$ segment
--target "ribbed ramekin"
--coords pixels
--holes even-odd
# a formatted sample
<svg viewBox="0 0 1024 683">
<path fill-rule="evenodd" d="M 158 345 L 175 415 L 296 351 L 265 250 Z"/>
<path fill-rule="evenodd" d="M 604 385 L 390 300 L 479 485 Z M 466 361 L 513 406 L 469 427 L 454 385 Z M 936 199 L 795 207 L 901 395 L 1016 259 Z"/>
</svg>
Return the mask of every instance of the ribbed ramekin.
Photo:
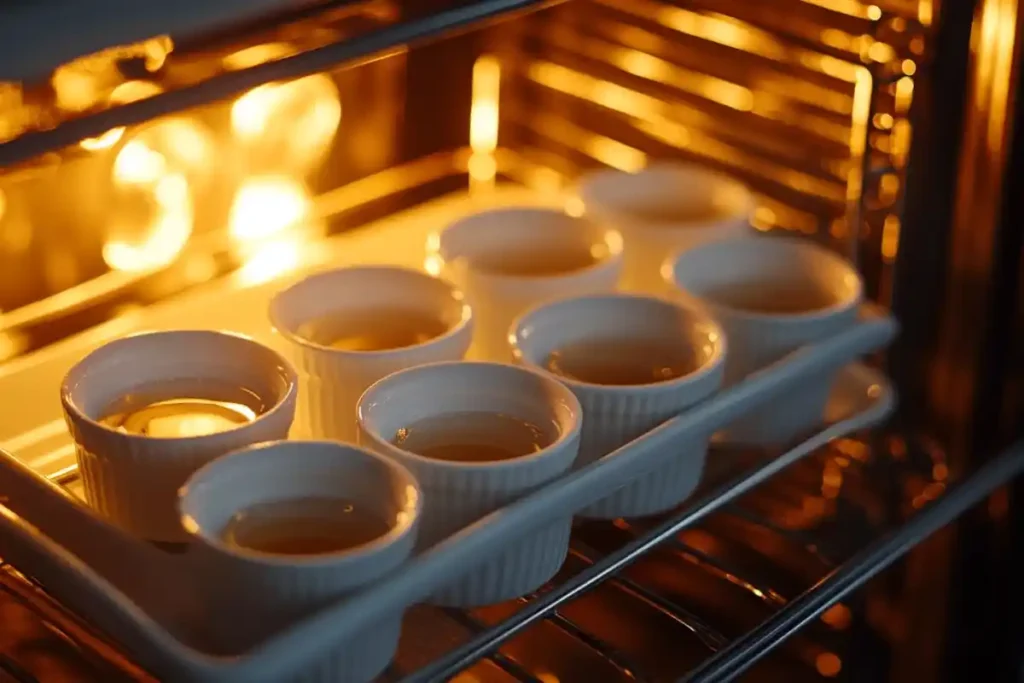
<svg viewBox="0 0 1024 683">
<path fill-rule="evenodd" d="M 77 459 L 88 503 L 107 519 L 139 537 L 153 541 L 178 542 L 186 540 L 176 512 L 176 492 L 192 472 L 222 454 L 254 443 L 287 437 L 295 413 L 296 375 L 289 363 L 276 352 L 244 336 L 215 331 L 174 331 L 145 333 L 113 341 L 88 354 L 68 372 L 60 389 L 64 416 L 76 446 Z M 127 433 L 100 423 L 104 411 L 121 398 L 157 382 L 208 380 L 239 387 L 257 395 L 268 409 L 250 422 L 226 431 L 206 435 L 166 438 Z"/>
<path fill-rule="evenodd" d="M 602 385 L 552 374 L 575 394 L 583 409 L 582 441 L 577 466 L 583 466 L 601 458 L 717 391 L 722 381 L 727 344 L 721 330 L 712 319 L 696 310 L 649 296 L 626 294 L 569 298 L 539 306 L 518 319 L 510 333 L 515 355 L 522 364 L 543 371 L 552 352 L 581 342 L 607 339 L 621 342 L 676 343 L 691 351 L 697 367 L 689 373 L 670 380 L 634 385 Z M 686 500 L 700 482 L 710 434 L 703 434 L 671 445 L 647 471 L 636 473 L 599 501 L 580 512 L 581 516 L 596 518 L 639 517 L 664 511 Z"/>
<path fill-rule="evenodd" d="M 360 443 L 408 467 L 421 484 L 424 494 L 424 507 L 419 546 L 430 547 L 483 516 L 526 495 L 569 470 L 577 456 L 582 412 L 575 396 L 562 385 L 540 372 L 505 364 L 478 362 L 458 362 L 427 365 L 396 373 L 371 386 L 359 401 Z M 392 442 L 398 430 L 431 416 L 465 412 L 504 413 L 534 424 L 556 423 L 558 439 L 538 452 L 513 459 L 487 462 L 455 462 L 427 458 L 402 449 Z M 571 515 L 555 520 L 541 521 L 521 537 L 508 539 L 508 548 L 494 557 L 480 557 L 433 597 L 435 603 L 463 607 L 496 603 L 532 592 L 550 579 L 561 566 L 568 550 Z"/>
<path fill-rule="evenodd" d="M 362 393 L 374 382 L 400 369 L 428 363 L 462 358 L 470 345 L 475 319 L 462 294 L 445 281 L 416 270 L 389 266 L 361 266 L 336 269 L 312 275 L 278 293 L 271 302 L 269 315 L 273 327 L 284 339 L 284 351 L 298 370 L 300 380 L 295 436 L 302 438 L 323 438 L 355 443 L 357 439 L 356 404 Z M 301 330 L 310 321 L 330 315 L 344 316 L 384 309 L 410 311 L 435 316 L 447 324 L 447 332 L 423 343 L 405 347 L 372 351 L 339 350 L 318 344 L 302 335 Z"/>
<path fill-rule="evenodd" d="M 507 341 L 509 324 L 522 312 L 537 304 L 557 297 L 614 291 L 622 266 L 622 239 L 618 232 L 598 221 L 572 216 L 560 210 L 538 207 L 508 207 L 485 211 L 462 218 L 428 239 L 428 262 L 436 266 L 438 271 L 464 291 L 473 308 L 476 320 L 472 352 L 473 359 L 503 362 L 512 361 Z M 567 250 L 598 256 L 594 262 L 582 268 L 530 273 L 507 272 L 481 265 L 482 260 L 501 263 L 503 255 L 522 259 L 524 252 L 536 260 L 544 260 L 545 252 L 556 253 Z"/>
<path fill-rule="evenodd" d="M 291 441 L 263 444 L 228 455 L 198 470 L 181 490 L 179 501 L 182 523 L 193 539 L 193 563 L 210 615 L 208 641 L 213 648 L 226 654 L 240 654 L 293 622 L 373 582 L 408 559 L 414 547 L 422 503 L 421 491 L 412 473 L 395 462 L 355 446 L 326 441 Z M 223 531 L 234 515 L 261 503 L 314 497 L 341 498 L 365 509 L 371 509 L 391 523 L 390 532 L 370 542 L 340 552 L 304 556 L 268 554 L 231 546 L 222 541 Z M 388 665 L 397 648 L 403 613 L 390 614 L 337 649 L 329 658 L 304 672 L 299 680 L 320 683 L 368 683 Z"/>
<path fill-rule="evenodd" d="M 719 321 L 729 340 L 730 350 L 725 373 L 725 384 L 732 385 L 802 346 L 827 338 L 855 324 L 864 284 L 854 266 L 826 248 L 803 238 L 762 236 L 753 238 L 718 241 L 687 250 L 668 260 L 663 267 L 663 277 L 672 284 L 677 299 L 702 308 Z M 727 442 L 747 446 L 779 446 L 820 425 L 831 387 L 839 370 L 839 366 L 807 378 L 776 399 L 727 426 L 723 435 Z M 720 293 L 736 287 L 762 292 L 766 298 L 792 296 L 794 291 L 810 291 L 816 300 L 830 303 L 814 310 L 776 312 L 741 309 L 731 306 Z"/>
<path fill-rule="evenodd" d="M 756 204 L 751 192 L 739 182 L 704 166 L 676 161 L 659 161 L 631 174 L 615 169 L 602 169 L 585 174 L 578 183 L 577 193 L 584 206 L 584 214 L 618 230 L 623 238 L 623 268 L 621 284 L 625 290 L 660 295 L 665 293 L 666 284 L 660 278 L 659 266 L 672 254 L 711 241 L 741 237 L 754 234 L 749 222 Z"/>
</svg>

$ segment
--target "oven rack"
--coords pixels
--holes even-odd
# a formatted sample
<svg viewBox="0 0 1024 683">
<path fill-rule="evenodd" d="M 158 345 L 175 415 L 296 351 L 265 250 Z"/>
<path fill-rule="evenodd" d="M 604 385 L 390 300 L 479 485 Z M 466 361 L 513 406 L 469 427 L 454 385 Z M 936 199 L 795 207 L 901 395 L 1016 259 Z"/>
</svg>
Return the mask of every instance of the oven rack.
<svg viewBox="0 0 1024 683">
<path fill-rule="evenodd" d="M 844 637 L 819 625 L 807 626 L 926 538 L 1024 469 L 1024 445 L 1013 448 L 900 523 L 865 525 L 854 538 L 838 539 L 823 518 L 807 530 L 786 529 L 763 515 L 765 498 L 792 496 L 794 486 L 803 491 L 837 460 L 847 463 L 847 478 L 862 476 L 874 484 L 924 477 L 934 470 L 936 454 L 917 443 L 913 457 L 907 458 L 906 443 L 898 437 L 879 433 L 835 442 L 819 449 L 811 458 L 794 463 L 774 458 L 776 454 L 743 453 L 744 462 L 756 462 L 755 468 L 705 491 L 684 510 L 658 523 L 592 523 L 575 531 L 569 563 L 580 566 L 576 573 L 552 582 L 537 594 L 520 600 L 515 613 L 494 626 L 493 616 L 446 609 L 443 614 L 467 635 L 464 644 L 420 670 L 403 670 L 401 661 L 391 667 L 382 680 L 405 683 L 449 680 L 548 683 L 554 674 L 540 670 L 514 641 L 529 628 L 555 630 L 622 675 L 601 680 L 662 681 L 731 681 L 768 657 L 768 670 L 786 666 L 801 673 L 788 680 L 821 680 L 843 651 Z M 600 585 L 628 596 L 681 625 L 706 648 L 706 657 L 678 675 L 666 675 L 664 662 L 644 661 L 594 633 L 565 610 L 571 602 Z M 651 552 L 670 554 L 677 564 L 688 564 L 757 598 L 770 614 L 760 623 L 737 636 L 675 596 L 667 596 L 624 571 L 628 566 Z M 103 637 L 48 598 L 43 590 L 4 564 L 0 591 L 29 609 L 64 646 L 64 658 L 76 654 L 96 681 L 152 680 L 129 664 Z M 773 582 L 711 552 L 700 534 L 690 541 L 680 533 L 696 524 L 719 539 L 735 535 L 730 524 L 748 532 L 752 527 L 781 539 L 818 560 L 823 575 L 798 592 L 780 590 Z M 0 671 L 19 683 L 45 683 L 9 654 L 0 657 Z M 803 626 L 802 641 L 789 656 L 769 657 Z M 601 540 L 611 529 L 618 538 L 611 548 Z M 474 663 L 481 675 L 461 673 Z M 853 519 L 832 519 L 848 529 Z M 835 614 L 849 614 L 850 607 L 843 604 Z M 808 672 L 815 666 L 818 679 Z"/>
<path fill-rule="evenodd" d="M 730 486 L 704 493 L 680 523 L 685 527 L 743 493 L 733 509 L 753 516 L 739 542 L 717 516 L 700 525 L 700 532 L 732 546 L 747 545 L 748 531 L 805 556 L 819 571 L 812 576 L 783 574 L 785 588 L 775 585 L 778 572 L 772 564 L 786 558 L 770 548 L 755 551 L 754 567 L 733 566 L 735 558 L 720 557 L 684 534 L 688 558 L 704 557 L 695 571 L 691 558 L 677 564 L 691 581 L 711 582 L 707 588 L 725 586 L 733 600 L 736 592 L 776 610 L 824 575 L 852 551 L 869 543 L 881 526 L 899 519 L 900 505 L 895 500 L 877 499 L 874 491 L 884 491 L 886 482 L 909 480 L 941 490 L 941 483 L 927 479 L 942 457 L 930 451 L 907 460 L 886 456 L 885 441 L 844 439 L 827 446 L 824 440 L 814 445 L 823 449 L 815 458 L 788 466 L 780 477 L 770 477 L 789 462 L 754 453 L 745 455 L 742 464 L 755 467 Z M 35 469 L 73 488 L 77 477 L 69 442 L 50 391 L 75 358 L 96 344 L 135 329 L 157 329 L 178 326 L 181 311 L 188 310 L 191 325 L 225 327 L 262 337 L 266 323 L 262 314 L 269 296 L 283 285 L 279 279 L 249 286 L 230 279 L 178 300 L 146 310 L 138 316 L 111 322 L 84 335 L 13 364 L 0 377 L 0 391 L 23 397 L 18 410 L 0 414 L 0 442 Z M 521 188 L 502 186 L 477 195 L 457 193 L 351 233 L 340 234 L 314 250 L 320 260 L 340 264 L 378 260 L 409 266 L 422 264 L 427 233 L 463 214 L 490 206 L 556 201 Z M 457 660 L 441 664 L 458 668 L 500 643 L 506 646 L 498 655 L 485 659 L 484 669 L 515 666 L 516 656 L 506 654 L 528 623 L 562 633 L 573 632 L 572 648 L 605 660 L 594 653 L 624 648 L 607 648 L 607 634 L 594 633 L 593 624 L 579 623 L 566 613 L 566 601 L 582 602 L 595 592 L 586 572 L 564 578 L 513 616 L 513 629 L 489 629 L 474 636 L 459 625 Z M 691 605 L 692 595 L 658 604 L 683 603 L 685 610 L 668 609 L 680 638 L 697 638 L 701 653 L 693 655 L 682 670 L 671 669 L 676 678 L 771 615 L 762 606 L 739 627 L 716 625 L 717 610 Z M 577 551 L 594 564 L 580 570 L 606 578 L 619 553 L 625 552 L 627 562 L 652 556 L 651 529 L 608 526 L 583 531 L 598 555 L 577 545 Z M 42 593 L 5 574 L 3 586 L 31 605 L 50 626 L 68 635 L 92 656 L 110 648 L 94 646 L 102 641 L 84 623 L 67 615 Z M 783 657 L 803 672 L 818 655 L 832 653 L 837 647 L 800 643 L 797 655 Z M 825 491 L 823 487 L 834 480 L 839 461 L 847 465 L 846 489 Z M 805 525 L 807 539 L 783 530 L 794 512 Z M 428 664 L 423 660 L 406 667 L 400 660 L 394 681 Z M 639 661 L 638 669 L 664 669 L 665 663 L 647 664 L 648 654 L 626 658 Z M 837 551 L 827 562 L 808 546 Z M 614 537 L 613 548 L 594 541 Z M 558 614 L 537 612 L 547 607 L 558 608 Z M 871 509 L 884 511 L 881 517 L 866 514 Z M 102 661 L 119 662 L 113 653 Z"/>
</svg>

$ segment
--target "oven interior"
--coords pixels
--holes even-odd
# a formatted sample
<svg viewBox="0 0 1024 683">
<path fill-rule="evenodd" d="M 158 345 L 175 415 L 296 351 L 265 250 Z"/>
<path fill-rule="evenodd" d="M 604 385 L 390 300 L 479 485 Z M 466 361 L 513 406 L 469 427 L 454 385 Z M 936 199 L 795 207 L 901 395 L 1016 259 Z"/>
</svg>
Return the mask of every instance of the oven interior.
<svg viewBox="0 0 1024 683">
<path fill-rule="evenodd" d="M 0 354 L 10 368 L 71 336 L 232 278 L 242 288 L 273 281 L 315 263 L 326 247 L 393 215 L 412 215 L 433 200 L 455 198 L 469 211 L 514 186 L 576 210 L 571 188 L 578 174 L 600 166 L 635 171 L 654 159 L 694 160 L 740 179 L 757 193 L 755 229 L 798 233 L 828 245 L 859 265 L 872 300 L 890 304 L 916 116 L 915 92 L 929 77 L 938 9 L 931 0 L 774 0 L 581 0 L 535 4 L 465 29 L 372 51 L 374 36 L 398 26 L 417 26 L 430 9 L 388 0 L 322 4 L 227 33 L 180 41 L 165 36 L 65 64 L 41 82 L 0 83 L 0 267 Z M 492 643 L 486 656 L 446 660 L 458 682 L 728 680 L 720 656 L 774 617 L 784 628 L 743 643 L 751 681 L 900 680 L 912 670 L 926 680 L 936 665 L 927 635 L 942 631 L 922 602 L 946 587 L 918 579 L 948 548 L 940 535 L 858 593 L 832 591 L 836 581 L 900 537 L 913 546 L 926 532 L 906 522 L 946 494 L 951 469 L 943 443 L 916 423 L 896 418 L 889 427 L 838 440 L 667 540 L 591 590 L 582 591 L 517 634 L 490 638 L 536 597 L 471 612 L 418 608 L 407 617 L 407 633 L 389 681 L 411 676 L 461 643 Z M 106 680 L 147 677 L 87 626 L 9 568 L 2 585 L 13 599 L 2 610 L 26 626 L 0 653 L 0 675 L 19 680 Z M 549 591 L 569 584 L 578 572 L 650 533 L 663 519 L 580 525 L 568 560 Z M 708 475 L 708 490 L 772 457 L 770 453 L 716 453 L 727 465 Z M 73 467 L 53 474 L 74 486 Z M 373 55 L 344 57 L 353 44 Z"/>
</svg>

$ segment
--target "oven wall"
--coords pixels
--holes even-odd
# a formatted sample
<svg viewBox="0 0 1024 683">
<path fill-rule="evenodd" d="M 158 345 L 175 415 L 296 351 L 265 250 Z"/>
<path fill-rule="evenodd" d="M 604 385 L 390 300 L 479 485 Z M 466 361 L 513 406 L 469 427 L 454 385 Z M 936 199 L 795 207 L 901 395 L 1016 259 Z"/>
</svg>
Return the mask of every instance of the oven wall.
<svg viewBox="0 0 1024 683">
<path fill-rule="evenodd" d="M 890 356 L 889 367 L 902 392 L 902 416 L 908 427 L 935 435 L 946 449 L 953 474 L 964 475 L 1021 437 L 1021 311 L 1019 303 L 1024 202 L 1019 191 L 1024 160 L 1020 106 L 1021 7 L 1015 0 L 980 0 L 944 3 L 931 75 L 918 90 L 914 153 L 908 177 L 905 220 L 895 278 L 893 306 L 905 329 Z M 915 552 L 905 565 L 903 580 L 909 623 L 899 671 L 918 680 L 977 680 L 1017 680 L 1020 673 L 1020 582 L 1022 535 L 1021 488 L 1018 484 L 1000 491 Z M 947 604 L 934 600 L 934 595 L 949 595 Z"/>
</svg>

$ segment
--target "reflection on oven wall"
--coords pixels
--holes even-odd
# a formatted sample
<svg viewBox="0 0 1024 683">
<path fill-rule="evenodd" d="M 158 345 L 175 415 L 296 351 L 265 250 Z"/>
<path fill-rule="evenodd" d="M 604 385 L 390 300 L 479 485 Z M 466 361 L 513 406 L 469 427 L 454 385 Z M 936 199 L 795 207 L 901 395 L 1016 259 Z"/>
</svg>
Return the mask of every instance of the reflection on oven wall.
<svg viewBox="0 0 1024 683">
<path fill-rule="evenodd" d="M 395 163 L 402 103 L 404 56 L 398 55 L 353 70 L 315 74 L 288 82 L 263 84 L 229 100 L 127 128 L 119 127 L 0 174 L 0 359 L 12 357 L 236 268 L 252 282 L 268 278 L 297 264 L 304 250 L 327 231 L 327 221 L 315 213 L 314 196 L 389 167 Z M 14 99 L 11 84 L 0 84 L 0 139 L 47 125 L 47 121 L 148 98 L 199 78 L 196 74 L 230 71 L 286 57 L 308 47 L 280 40 L 236 48 L 177 50 L 171 40 L 147 41 L 141 64 L 118 53 L 105 60 L 87 58 L 56 70 L 44 87 L 44 97 L 27 84 Z M 377 12 L 384 3 L 362 3 Z"/>
<path fill-rule="evenodd" d="M 602 165 L 633 171 L 652 159 L 679 158 L 693 160 L 744 179 L 760 196 L 755 226 L 763 230 L 786 230 L 816 237 L 856 260 L 868 278 L 869 295 L 884 302 L 891 294 L 891 268 L 898 252 L 903 181 L 910 142 L 914 84 L 928 66 L 927 37 L 932 5 L 882 8 L 872 4 L 787 2 L 768 10 L 755 3 L 662 2 L 654 0 L 577 0 L 484 33 L 474 39 L 478 68 L 495 62 L 494 82 L 500 82 L 496 158 L 498 175 L 547 192 L 565 190 L 581 171 Z M 433 68 L 456 74 L 424 95 L 410 90 L 410 112 L 428 108 L 436 96 L 454 109 L 464 103 L 464 84 L 473 82 L 473 118 L 488 90 L 477 88 L 479 70 L 452 58 L 454 39 L 438 47 Z M 415 53 L 409 69 L 427 71 L 417 60 L 432 56 Z"/>
<path fill-rule="evenodd" d="M 915 79 L 928 58 L 925 37 L 933 14 L 931 3 L 789 2 L 770 12 L 758 3 L 644 0 L 578 0 L 477 33 L 457 36 L 351 69 L 260 86 L 233 99 L 128 129 L 113 129 L 0 179 L 3 200 L 1 261 L 13 264 L 0 277 L 6 357 L 36 347 L 234 268 L 252 282 L 296 266 L 315 239 L 394 209 L 395 201 L 372 210 L 373 191 L 341 198 L 330 194 L 357 179 L 435 155 L 453 155 L 463 177 L 434 186 L 427 194 L 512 180 L 545 191 L 564 191 L 582 170 L 601 165 L 630 170 L 665 156 L 696 160 L 740 177 L 759 193 L 756 226 L 812 234 L 859 261 L 872 296 L 886 301 L 899 238 L 899 211 Z M 59 68 L 45 86 L 58 113 L 37 106 L 27 86 L 19 106 L 7 107 L 7 134 L 43 121 L 140 99 L 219 73 L 282 58 L 316 45 L 337 28 L 318 26 L 245 44 L 177 45 L 165 37 Z M 369 20 L 390 21 L 397 15 L 392 2 L 354 3 Z M 420 188 L 398 203 L 429 199 Z"/>
</svg>

